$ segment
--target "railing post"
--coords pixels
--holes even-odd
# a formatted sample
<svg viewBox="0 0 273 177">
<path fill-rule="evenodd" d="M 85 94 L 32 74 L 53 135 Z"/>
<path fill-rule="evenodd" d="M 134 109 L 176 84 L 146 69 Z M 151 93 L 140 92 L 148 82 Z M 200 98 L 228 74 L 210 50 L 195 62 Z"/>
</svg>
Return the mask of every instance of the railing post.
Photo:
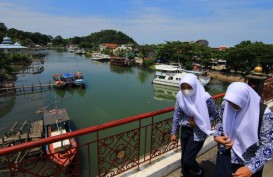
<svg viewBox="0 0 273 177">
<path fill-rule="evenodd" d="M 51 81 L 49 79 L 49 89 L 51 89 Z"/>
</svg>

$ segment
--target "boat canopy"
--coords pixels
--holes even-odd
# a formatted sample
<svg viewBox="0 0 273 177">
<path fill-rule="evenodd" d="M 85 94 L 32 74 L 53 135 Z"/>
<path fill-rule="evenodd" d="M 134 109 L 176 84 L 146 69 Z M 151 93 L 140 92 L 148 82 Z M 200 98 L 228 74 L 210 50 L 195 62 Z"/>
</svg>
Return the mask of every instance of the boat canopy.
<svg viewBox="0 0 273 177">
<path fill-rule="evenodd" d="M 73 78 L 74 76 L 74 75 L 70 73 L 65 73 L 67 74 L 63 74 L 64 78 Z"/>
</svg>

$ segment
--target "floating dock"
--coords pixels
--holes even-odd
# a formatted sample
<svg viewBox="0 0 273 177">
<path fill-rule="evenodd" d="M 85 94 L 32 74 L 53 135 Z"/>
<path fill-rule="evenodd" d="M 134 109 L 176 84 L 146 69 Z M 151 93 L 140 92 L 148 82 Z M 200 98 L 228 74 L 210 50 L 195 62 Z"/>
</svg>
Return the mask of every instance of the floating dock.
<svg viewBox="0 0 273 177">
<path fill-rule="evenodd" d="M 17 122 L 11 127 L 9 131 L 5 133 L 5 136 L 0 139 L 0 147 L 5 147 L 30 141 L 37 139 L 43 138 L 43 120 L 38 120 L 40 121 L 36 121 L 30 124 L 26 121 L 22 123 Z"/>
</svg>

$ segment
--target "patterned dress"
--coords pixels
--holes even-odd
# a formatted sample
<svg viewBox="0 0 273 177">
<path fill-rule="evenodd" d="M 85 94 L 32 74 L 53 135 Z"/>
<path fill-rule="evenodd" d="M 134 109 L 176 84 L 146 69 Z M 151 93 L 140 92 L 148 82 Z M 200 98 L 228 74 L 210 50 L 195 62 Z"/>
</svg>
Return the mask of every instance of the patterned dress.
<svg viewBox="0 0 273 177">
<path fill-rule="evenodd" d="M 176 134 L 178 129 L 179 129 L 179 126 L 186 126 L 191 127 L 189 123 L 189 120 L 190 116 L 184 113 L 179 106 L 179 104 L 177 100 L 176 103 L 174 112 L 173 121 L 172 127 L 171 134 Z M 212 123 L 218 118 L 219 118 L 219 115 L 215 106 L 214 100 L 210 97 L 211 98 L 208 98 L 206 102 L 208 109 L 210 120 L 211 124 Z M 194 132 L 194 141 L 203 141 L 206 139 L 207 135 L 201 130 L 196 126 L 197 127 L 193 128 Z"/>
<path fill-rule="evenodd" d="M 259 143 L 257 143 L 249 147 L 243 155 L 245 161 L 244 161 L 238 157 L 232 149 L 231 150 L 231 163 L 233 164 L 237 164 L 244 165 L 248 167 L 252 173 L 256 172 L 264 166 L 267 161 L 271 160 L 273 151 L 273 116 L 271 112 L 270 112 L 268 108 L 267 107 L 265 112 L 268 112 L 263 115 L 263 117 L 262 124 L 260 129 L 259 138 Z M 215 137 L 220 136 L 224 133 L 223 132 L 222 120 L 225 104 L 223 101 L 220 112 L 220 120 L 218 124 L 216 126 L 216 132 L 214 135 Z M 222 153 L 226 150 L 222 145 L 219 146 L 219 152 Z"/>
</svg>

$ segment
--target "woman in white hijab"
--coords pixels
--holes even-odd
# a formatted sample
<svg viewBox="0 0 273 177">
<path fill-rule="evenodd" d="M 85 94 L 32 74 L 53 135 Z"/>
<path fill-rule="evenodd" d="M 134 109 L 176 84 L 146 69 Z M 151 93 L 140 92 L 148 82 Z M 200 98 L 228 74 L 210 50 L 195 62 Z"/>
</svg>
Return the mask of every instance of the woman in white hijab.
<svg viewBox="0 0 273 177">
<path fill-rule="evenodd" d="M 228 88 L 225 95 L 220 114 L 221 119 L 216 129 L 218 131 L 214 134 L 215 138 L 215 141 L 218 142 L 218 151 L 215 172 L 214 176 L 217 177 L 221 176 L 222 177 L 262 177 L 263 165 L 272 158 L 273 146 L 273 117 L 271 111 L 266 106 L 260 103 L 261 98 L 251 87 L 244 83 L 238 82 L 233 82 Z"/>
<path fill-rule="evenodd" d="M 206 92 L 204 88 L 200 83 L 195 75 L 191 74 L 184 74 L 180 81 L 179 85 L 181 90 L 177 94 L 176 103 L 174 112 L 172 129 L 171 134 L 172 134 L 171 138 L 172 142 L 177 140 L 176 133 L 181 125 L 181 142 L 182 150 L 181 165 L 182 173 L 184 177 L 193 177 L 191 176 L 202 177 L 203 175 L 203 171 L 195 160 L 198 153 L 202 147 L 207 136 L 212 133 L 211 128 L 211 123 L 218 117 L 218 113 L 213 100 L 210 95 Z"/>
</svg>

